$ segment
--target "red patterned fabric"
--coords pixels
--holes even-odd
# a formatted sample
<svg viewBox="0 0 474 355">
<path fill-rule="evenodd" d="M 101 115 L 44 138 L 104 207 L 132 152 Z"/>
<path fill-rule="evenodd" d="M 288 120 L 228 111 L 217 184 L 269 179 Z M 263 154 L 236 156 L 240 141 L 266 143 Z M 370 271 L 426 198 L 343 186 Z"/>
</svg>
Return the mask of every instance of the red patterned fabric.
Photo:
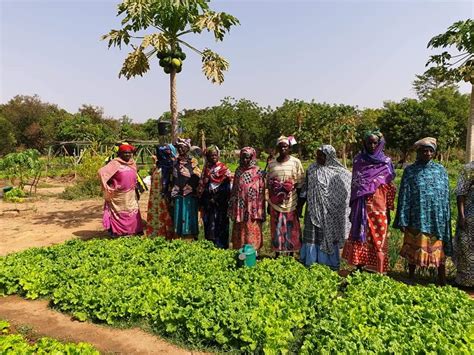
<svg viewBox="0 0 474 355">
<path fill-rule="evenodd" d="M 280 252 L 291 252 L 298 251 L 301 247 L 301 230 L 298 216 L 296 211 L 288 212 L 282 212 L 276 211 L 272 207 L 270 217 L 271 215 L 270 223 L 272 242 L 272 250 Z"/>
<path fill-rule="evenodd" d="M 172 218 L 170 214 L 170 207 L 166 199 L 161 195 L 161 176 L 160 169 L 155 168 L 153 173 L 148 204 L 146 235 L 149 236 L 162 236 L 169 240 L 176 238 L 174 231 Z"/>
<path fill-rule="evenodd" d="M 394 185 L 391 183 L 379 186 L 373 195 L 367 197 L 367 218 L 368 224 L 366 241 L 353 240 L 350 235 L 344 246 L 342 256 L 349 264 L 359 266 L 364 266 L 369 269 L 377 271 L 377 252 L 382 252 L 384 256 L 382 272 L 387 272 L 389 267 L 388 244 L 388 225 L 387 210 L 394 210 L 394 201 L 396 190 Z"/>
<path fill-rule="evenodd" d="M 245 244 L 249 244 L 253 245 L 255 249 L 259 249 L 263 246 L 262 227 L 262 221 L 254 220 L 255 221 L 249 220 L 245 222 L 238 222 L 234 223 L 233 227 L 232 236 L 232 245 L 233 249 L 239 249 Z"/>
</svg>

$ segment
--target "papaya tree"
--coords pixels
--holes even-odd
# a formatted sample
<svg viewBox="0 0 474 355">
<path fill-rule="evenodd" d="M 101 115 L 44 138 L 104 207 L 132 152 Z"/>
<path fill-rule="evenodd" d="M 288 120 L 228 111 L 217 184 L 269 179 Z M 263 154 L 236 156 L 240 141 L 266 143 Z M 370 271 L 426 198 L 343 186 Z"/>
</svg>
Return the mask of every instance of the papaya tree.
<svg viewBox="0 0 474 355">
<path fill-rule="evenodd" d="M 5 174 L 13 185 L 17 179 L 21 190 L 23 188 L 29 178 L 33 177 L 41 171 L 43 165 L 40 159 L 39 152 L 35 149 L 28 149 L 22 152 L 12 153 L 8 154 L 0 160 L 0 170 Z"/>
<path fill-rule="evenodd" d="M 466 153 L 466 161 L 470 162 L 474 160 L 474 20 L 468 18 L 468 20 L 456 22 L 449 27 L 446 32 L 433 37 L 428 44 L 428 48 L 441 48 L 445 49 L 454 47 L 457 53 L 451 53 L 444 49 L 440 54 L 431 55 L 426 65 L 431 66 L 426 73 L 436 76 L 442 80 L 451 80 L 457 82 L 463 80 L 471 85 L 470 111 L 467 126 Z"/>
<path fill-rule="evenodd" d="M 129 79 L 138 75 L 143 76 L 150 68 L 151 59 L 156 58 L 166 74 L 170 75 L 170 105 L 172 128 L 172 140 L 176 139 L 178 128 L 178 108 L 176 88 L 176 75 L 181 72 L 186 55 L 184 49 L 190 50 L 201 57 L 202 65 L 202 70 L 207 79 L 214 83 L 221 84 L 224 80 L 224 73 L 229 67 L 228 61 L 218 54 L 207 48 L 200 50 L 189 43 L 184 37 L 191 34 L 200 34 L 204 31 L 212 32 L 216 41 L 222 41 L 232 26 L 239 24 L 238 18 L 224 12 L 215 12 L 209 6 L 210 0 L 124 0 L 118 6 L 117 16 L 122 17 L 122 26 L 119 30 L 114 29 L 101 38 L 108 41 L 108 47 L 115 46 L 121 48 L 122 44 L 129 46 L 133 49 L 127 56 L 119 73 L 119 77 L 124 76 Z"/>
</svg>

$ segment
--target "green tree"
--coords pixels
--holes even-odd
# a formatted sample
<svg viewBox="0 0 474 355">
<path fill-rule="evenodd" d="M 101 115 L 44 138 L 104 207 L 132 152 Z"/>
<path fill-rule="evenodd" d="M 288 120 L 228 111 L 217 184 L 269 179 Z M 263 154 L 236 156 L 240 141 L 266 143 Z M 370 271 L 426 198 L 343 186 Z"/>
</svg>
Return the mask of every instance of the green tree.
<svg viewBox="0 0 474 355">
<path fill-rule="evenodd" d="M 119 132 L 119 137 L 121 140 L 132 139 L 146 139 L 146 133 L 141 130 L 140 124 L 133 123 L 132 119 L 127 116 L 128 115 L 124 115 L 118 120 L 120 125 Z"/>
<path fill-rule="evenodd" d="M 146 135 L 146 139 L 151 140 L 156 140 L 159 138 L 158 125 L 158 120 L 156 119 L 150 118 L 145 122 L 141 125 L 141 129 L 144 133 Z"/>
<path fill-rule="evenodd" d="M 103 142 L 114 141 L 116 135 L 109 126 L 104 123 L 93 123 L 93 119 L 91 117 L 82 115 L 78 113 L 60 123 L 57 136 L 58 140 L 67 141 L 90 141 Z"/>
<path fill-rule="evenodd" d="M 441 77 L 435 73 L 431 72 L 426 72 L 421 75 L 416 75 L 416 79 L 412 83 L 413 88 L 419 99 L 423 99 L 427 97 L 432 90 L 443 88 L 448 88 L 456 90 L 458 89 L 458 87 L 453 79 L 449 78 L 445 78 Z"/>
<path fill-rule="evenodd" d="M 183 126 L 185 134 L 191 138 L 196 144 L 200 144 L 203 132 L 205 137 L 207 145 L 211 144 L 215 144 L 222 148 L 233 149 L 250 145 L 258 149 L 262 149 L 265 147 L 264 140 L 264 136 L 269 125 L 265 118 L 269 109 L 261 107 L 256 103 L 246 99 L 237 100 L 233 98 L 227 97 L 222 100 L 220 105 L 208 108 L 197 110 L 185 110 L 182 116 Z"/>
<path fill-rule="evenodd" d="M 14 129 L 13 125 L 7 119 L 0 115 L 0 137 L 2 137 L 0 140 L 0 156 L 7 154 L 15 150 L 16 142 L 15 136 Z"/>
<path fill-rule="evenodd" d="M 56 105 L 42 102 L 39 96 L 27 96 L 17 95 L 5 104 L 0 106 L 0 112 L 4 118 L 8 120 L 13 127 L 16 142 L 19 147 L 36 149 L 43 152 L 47 145 L 54 141 L 58 130 L 59 123 L 70 116 L 65 110 L 61 109 Z"/>
<path fill-rule="evenodd" d="M 405 161 L 409 151 L 412 147 L 414 142 L 423 137 L 428 136 L 438 137 L 439 146 L 441 151 L 446 149 L 456 138 L 456 128 L 455 121 L 449 118 L 442 112 L 437 109 L 435 103 L 431 100 L 417 101 L 419 100 L 405 98 L 399 102 L 384 102 L 385 108 L 379 120 L 380 128 L 386 138 L 388 148 L 399 150 L 401 154 L 401 160 Z"/>
<path fill-rule="evenodd" d="M 178 109 L 176 87 L 176 74 L 182 70 L 182 62 L 186 57 L 180 46 L 184 46 L 201 56 L 203 73 L 211 82 L 221 84 L 224 80 L 223 72 L 229 68 L 227 60 L 209 49 L 200 50 L 193 46 L 183 39 L 186 34 L 199 34 L 204 30 L 212 32 L 217 41 L 221 41 L 232 26 L 239 24 L 238 19 L 224 12 L 213 12 L 209 6 L 210 0 L 124 0 L 118 7 L 118 16 L 123 16 L 122 28 L 118 30 L 112 30 L 101 39 L 107 39 L 109 48 L 113 46 L 131 45 L 133 51 L 129 53 L 118 76 L 124 75 L 128 79 L 146 73 L 150 68 L 150 59 L 155 56 L 160 57 L 160 64 L 164 67 L 165 73 L 170 74 L 170 105 L 172 128 L 172 140 L 176 138 L 178 127 Z M 142 34 L 149 29 L 157 31 L 149 34 Z M 139 45 L 131 44 L 135 40 L 141 41 Z"/>
<path fill-rule="evenodd" d="M 431 105 L 439 111 L 444 113 L 447 119 L 451 121 L 449 125 L 453 124 L 455 128 L 455 131 L 453 135 L 450 139 L 451 142 L 450 147 L 462 147 L 466 139 L 466 118 L 469 114 L 469 94 L 461 94 L 457 88 L 453 86 L 448 86 L 431 90 L 426 96 L 425 100 L 429 101 Z"/>
<path fill-rule="evenodd" d="M 83 116 L 86 116 L 90 118 L 92 123 L 102 123 L 104 118 L 104 112 L 103 107 L 86 104 L 82 104 L 82 106 L 78 109 L 78 113 Z"/>
<path fill-rule="evenodd" d="M 41 170 L 42 164 L 39 158 L 39 152 L 34 149 L 29 149 L 22 152 L 16 153 L 10 153 L 0 160 L 0 168 L 7 176 L 13 184 L 15 179 L 19 179 L 19 186 L 21 190 L 24 186 L 26 181 L 29 177 L 33 176 Z"/>
<path fill-rule="evenodd" d="M 467 127 L 466 152 L 466 162 L 474 161 L 474 20 L 468 18 L 468 20 L 456 22 L 448 28 L 446 32 L 433 37 L 428 44 L 428 48 L 449 48 L 454 47 L 457 54 L 450 54 L 447 50 L 443 50 L 440 54 L 432 55 L 429 59 L 426 65 L 434 65 L 425 72 L 445 80 L 452 80 L 456 82 L 463 80 L 471 84 L 471 89 L 470 112 Z"/>
</svg>

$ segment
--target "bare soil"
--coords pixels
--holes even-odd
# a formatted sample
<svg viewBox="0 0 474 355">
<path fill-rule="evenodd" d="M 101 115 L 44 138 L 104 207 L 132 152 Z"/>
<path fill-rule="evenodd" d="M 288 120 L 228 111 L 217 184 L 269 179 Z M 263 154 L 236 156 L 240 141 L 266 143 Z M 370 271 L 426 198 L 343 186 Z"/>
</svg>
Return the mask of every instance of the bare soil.
<svg viewBox="0 0 474 355">
<path fill-rule="evenodd" d="M 0 297 L 0 318 L 8 320 L 16 329 L 27 328 L 33 333 L 35 338 L 41 336 L 48 336 L 66 342 L 86 342 L 92 344 L 102 353 L 126 354 L 191 354 L 191 352 L 181 349 L 139 329 L 116 329 L 85 322 L 74 321 L 68 316 L 48 308 L 48 300 L 26 300 L 16 296 Z"/>
<path fill-rule="evenodd" d="M 76 238 L 84 240 L 108 236 L 101 224 L 103 200 L 98 198 L 79 201 L 60 200 L 59 195 L 69 183 L 62 181 L 48 181 L 44 188 L 39 187 L 36 194 L 22 203 L 7 203 L 0 200 L 0 256 L 34 247 L 42 247 L 60 243 Z M 77 321 L 68 316 L 48 308 L 48 300 L 26 300 L 16 295 L 0 298 L 0 319 L 8 320 L 16 329 L 31 329 L 32 333 L 38 336 L 46 336 L 69 342 L 88 342 L 104 353 L 128 354 L 193 354 L 191 352 L 168 343 L 158 337 L 137 328 L 123 330 Z M 145 193 L 140 200 L 142 216 L 146 220 L 146 206 L 149 194 Z"/>
</svg>

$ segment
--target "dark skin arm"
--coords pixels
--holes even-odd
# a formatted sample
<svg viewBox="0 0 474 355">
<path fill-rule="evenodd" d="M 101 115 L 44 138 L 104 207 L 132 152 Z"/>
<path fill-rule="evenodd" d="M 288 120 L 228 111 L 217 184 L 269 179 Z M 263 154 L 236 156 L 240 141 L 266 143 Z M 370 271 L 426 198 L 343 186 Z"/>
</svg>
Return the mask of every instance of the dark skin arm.
<svg viewBox="0 0 474 355">
<path fill-rule="evenodd" d="M 296 191 L 297 191 L 298 200 L 296 209 L 298 218 L 301 218 L 304 205 L 306 201 L 306 198 L 302 198 L 300 197 L 301 189 L 297 189 Z"/>
<path fill-rule="evenodd" d="M 463 230 L 464 230 L 466 225 L 465 212 L 465 202 L 466 196 L 464 196 L 460 195 L 462 196 L 457 196 L 457 200 L 458 218 L 458 226 Z"/>
</svg>

